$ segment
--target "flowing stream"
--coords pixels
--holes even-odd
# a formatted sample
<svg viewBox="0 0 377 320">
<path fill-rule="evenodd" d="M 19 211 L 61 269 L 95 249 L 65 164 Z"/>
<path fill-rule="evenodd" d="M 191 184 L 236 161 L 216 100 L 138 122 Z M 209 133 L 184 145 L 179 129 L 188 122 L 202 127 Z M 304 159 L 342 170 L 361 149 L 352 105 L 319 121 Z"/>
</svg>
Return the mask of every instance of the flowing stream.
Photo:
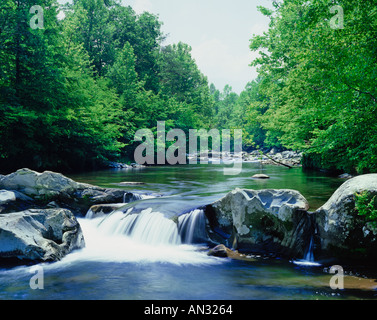
<svg viewBox="0 0 377 320">
<path fill-rule="evenodd" d="M 267 188 L 298 189 L 308 200 L 313 210 L 321 206 L 344 181 L 318 173 L 273 166 L 262 166 L 252 163 L 245 163 L 241 174 L 237 176 L 224 176 L 221 165 L 203 165 L 155 167 L 136 170 L 111 170 L 70 176 L 75 180 L 105 187 L 123 187 L 125 191 L 149 195 L 139 197 L 136 202 L 127 204 L 105 217 L 95 218 L 89 210 L 87 217 L 79 219 L 86 242 L 86 248 L 72 253 L 59 262 L 50 264 L 42 264 L 44 275 L 44 290 L 31 290 L 29 283 L 34 268 L 28 266 L 0 269 L 0 299 L 153 299 L 161 300 L 188 299 L 196 300 L 293 299 L 332 299 L 373 298 L 375 293 L 358 287 L 340 292 L 332 290 L 329 285 L 331 276 L 322 266 L 300 264 L 278 259 L 262 259 L 252 262 L 217 258 L 208 256 L 204 247 L 205 230 L 205 215 L 199 207 L 217 200 L 235 188 L 263 189 Z M 270 180 L 254 180 L 250 177 L 256 173 L 264 173 L 270 176 Z M 309 247 L 308 254 L 302 259 L 314 262 Z"/>
</svg>

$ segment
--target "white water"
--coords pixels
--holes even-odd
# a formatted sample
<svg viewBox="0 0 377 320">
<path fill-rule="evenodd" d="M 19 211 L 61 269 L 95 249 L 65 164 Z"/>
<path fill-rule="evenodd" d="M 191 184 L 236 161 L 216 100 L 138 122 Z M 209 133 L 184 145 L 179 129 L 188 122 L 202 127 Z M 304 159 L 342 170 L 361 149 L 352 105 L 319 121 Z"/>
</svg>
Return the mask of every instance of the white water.
<svg viewBox="0 0 377 320">
<path fill-rule="evenodd" d="M 176 223 L 169 219 L 165 218 L 163 214 L 159 212 L 153 212 L 152 208 L 144 210 L 139 214 L 132 214 L 132 207 L 126 214 L 120 211 L 116 211 L 102 221 L 98 226 L 98 230 L 110 236 L 127 236 L 131 239 L 140 243 L 155 245 L 177 245 L 181 244 Z"/>
<path fill-rule="evenodd" d="M 178 221 L 179 227 L 179 231 L 180 231 L 183 243 L 187 243 L 189 244 L 194 242 L 196 238 L 200 237 L 205 238 L 205 220 L 204 211 L 200 209 L 196 209 L 188 213 L 183 215 L 179 217 Z"/>
<path fill-rule="evenodd" d="M 303 260 L 297 260 L 293 261 L 294 264 L 304 266 L 321 266 L 321 264 L 317 262 L 315 262 L 314 253 L 314 239 L 315 238 L 311 237 L 310 243 L 304 258 Z"/>
<path fill-rule="evenodd" d="M 132 214 L 132 208 L 125 213 L 120 211 L 116 211 L 104 218 L 90 219 L 79 219 L 86 243 L 86 247 L 82 250 L 76 251 L 65 257 L 62 261 L 55 264 L 56 266 L 76 263 L 82 261 L 112 262 L 121 263 L 129 262 L 132 263 L 168 263 L 180 265 L 184 264 L 197 265 L 207 265 L 223 263 L 225 260 L 213 257 L 209 257 L 205 251 L 201 251 L 198 246 L 186 244 L 182 244 L 177 224 L 170 219 L 167 219 L 161 212 L 154 212 L 151 208 L 144 210 L 138 214 Z M 189 214 L 186 218 L 190 226 L 194 228 L 194 223 L 190 223 Z M 191 216 L 198 217 L 197 211 Z"/>
</svg>

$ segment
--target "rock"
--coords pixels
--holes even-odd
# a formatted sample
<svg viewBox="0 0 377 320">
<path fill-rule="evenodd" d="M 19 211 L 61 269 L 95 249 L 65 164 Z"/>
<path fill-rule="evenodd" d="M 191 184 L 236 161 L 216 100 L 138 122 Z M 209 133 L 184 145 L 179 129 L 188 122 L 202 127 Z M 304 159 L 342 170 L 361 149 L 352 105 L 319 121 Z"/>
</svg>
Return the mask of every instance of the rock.
<svg viewBox="0 0 377 320">
<path fill-rule="evenodd" d="M 272 155 L 274 155 L 278 152 L 276 148 L 274 147 L 270 150 L 269 154 Z"/>
<path fill-rule="evenodd" d="M 47 171 L 41 173 L 28 169 L 21 169 L 16 172 L 0 178 L 0 187 L 9 191 L 21 193 L 30 200 L 38 202 L 38 207 L 49 204 L 47 203 L 55 202 L 58 206 L 70 209 L 76 214 L 81 215 L 85 215 L 89 207 L 96 204 L 109 204 L 123 201 L 125 190 L 119 189 L 108 189 L 83 183 L 79 183 L 59 173 Z"/>
<path fill-rule="evenodd" d="M 299 192 L 292 190 L 245 190 L 237 189 L 227 194 L 224 198 L 204 208 L 211 229 L 207 232 L 213 241 L 219 243 L 238 249 L 259 254 L 273 253 L 277 254 L 302 257 L 310 241 L 313 225 L 313 218 L 311 214 L 307 212 L 309 206 L 307 201 Z"/>
<path fill-rule="evenodd" d="M 21 211 L 25 209 L 30 206 L 30 205 L 33 201 L 33 199 L 17 191 L 0 190 L 0 213 L 12 212 L 17 211 Z"/>
<path fill-rule="evenodd" d="M 109 168 L 120 169 L 129 169 L 132 167 L 128 165 L 123 163 L 113 162 L 108 162 L 107 165 Z"/>
<path fill-rule="evenodd" d="M 8 204 L 9 202 L 16 201 L 16 196 L 14 192 L 5 190 L 0 190 L 0 205 Z"/>
<path fill-rule="evenodd" d="M 351 179 L 352 177 L 353 176 L 347 173 L 345 173 L 340 175 L 339 174 L 338 178 L 343 179 Z"/>
<path fill-rule="evenodd" d="M 214 256 L 224 258 L 228 257 L 228 252 L 231 251 L 230 249 L 225 246 L 226 245 L 221 244 L 209 250 L 208 253 L 209 256 Z"/>
<path fill-rule="evenodd" d="M 321 239 L 321 247 L 323 255 L 340 259 L 344 258 L 349 259 L 375 259 L 377 256 L 377 229 L 363 217 L 358 214 L 355 209 L 355 194 L 367 191 L 373 196 L 377 196 L 377 174 L 369 174 L 356 177 L 346 181 L 343 185 L 339 187 L 328 201 L 321 208 L 316 211 L 316 219 Z"/>
<path fill-rule="evenodd" d="M 256 259 L 251 256 L 247 256 L 243 254 L 241 254 L 237 251 L 234 251 L 226 247 L 225 245 L 221 244 L 209 250 L 208 253 L 209 256 L 214 256 L 224 258 L 230 258 L 235 260 L 248 261 L 252 262 L 253 261 L 257 261 Z"/>
<path fill-rule="evenodd" d="M 117 185 L 122 186 L 130 186 L 141 185 L 145 185 L 145 183 L 143 182 L 119 182 L 121 183 L 116 183 Z"/>
<path fill-rule="evenodd" d="M 28 169 L 22 169 L 1 178 L 0 183 L 0 187 L 9 190 L 14 190 L 19 191 L 33 198 L 44 198 L 52 197 L 64 192 L 72 192 L 80 186 L 80 184 L 60 174 L 48 171 L 41 173 Z"/>
<path fill-rule="evenodd" d="M 254 179 L 269 179 L 271 178 L 267 175 L 263 174 L 255 174 L 255 175 L 251 177 Z"/>
<path fill-rule="evenodd" d="M 45 262 L 61 260 L 66 255 L 74 250 L 83 248 L 85 244 L 80 225 L 70 210 L 62 209 L 32 209 L 30 210 L 8 214 L 0 214 L 0 259 L 13 259 L 21 261 Z"/>
<path fill-rule="evenodd" d="M 122 207 L 126 204 L 122 203 L 119 203 L 117 204 L 112 204 L 96 205 L 92 206 L 89 210 L 86 216 L 87 219 L 93 219 L 101 217 L 103 217 Z"/>
</svg>

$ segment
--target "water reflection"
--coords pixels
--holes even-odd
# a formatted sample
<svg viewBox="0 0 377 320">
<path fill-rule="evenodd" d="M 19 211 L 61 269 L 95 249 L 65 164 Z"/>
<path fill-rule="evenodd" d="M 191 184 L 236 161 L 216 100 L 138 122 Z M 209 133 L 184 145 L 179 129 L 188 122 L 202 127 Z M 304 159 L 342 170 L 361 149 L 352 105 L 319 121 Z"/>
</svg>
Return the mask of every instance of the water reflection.
<svg viewBox="0 0 377 320">
<path fill-rule="evenodd" d="M 149 167 L 143 169 L 111 170 L 74 175 L 69 176 L 75 180 L 105 187 L 119 187 L 119 183 L 126 181 L 137 182 L 142 182 L 143 185 L 121 187 L 128 191 L 142 191 L 167 195 L 193 196 L 202 198 L 219 199 L 234 188 L 261 189 L 292 189 L 300 191 L 309 202 L 311 210 L 315 210 L 326 202 L 332 194 L 344 181 L 340 179 L 327 176 L 318 172 L 305 172 L 300 168 L 289 169 L 284 167 L 267 165 L 262 167 L 255 163 L 244 163 L 241 174 L 234 176 L 224 176 L 223 171 L 223 165 L 216 165 L 212 164 L 204 165 Z M 264 180 L 257 180 L 250 178 L 256 173 L 263 173 L 269 175 L 272 179 Z"/>
</svg>

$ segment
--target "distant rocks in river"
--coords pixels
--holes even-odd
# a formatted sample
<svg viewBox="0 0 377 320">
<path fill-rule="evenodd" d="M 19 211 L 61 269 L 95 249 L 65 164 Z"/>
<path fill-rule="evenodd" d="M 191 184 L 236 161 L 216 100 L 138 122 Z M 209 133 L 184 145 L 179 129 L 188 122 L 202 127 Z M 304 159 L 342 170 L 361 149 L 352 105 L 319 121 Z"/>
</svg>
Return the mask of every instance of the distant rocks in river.
<svg viewBox="0 0 377 320">
<path fill-rule="evenodd" d="M 145 185 L 145 183 L 143 182 L 121 182 L 119 183 L 115 183 L 115 185 L 122 186 L 132 186 Z"/>
<path fill-rule="evenodd" d="M 338 178 L 343 179 L 351 179 L 353 176 L 351 174 L 345 173 L 340 175 L 339 174 Z"/>
<path fill-rule="evenodd" d="M 146 167 L 145 165 L 141 165 L 136 163 L 133 163 L 129 165 L 124 163 L 114 162 L 107 162 L 106 166 L 109 168 L 116 169 L 141 169 Z"/>
<path fill-rule="evenodd" d="M 246 161 L 251 161 L 253 162 L 258 161 L 264 164 L 268 164 L 275 165 L 279 164 L 284 165 L 295 167 L 300 167 L 301 165 L 303 154 L 302 152 L 292 151 L 286 151 L 278 152 L 274 147 L 270 152 L 265 154 L 261 154 L 258 150 L 253 151 L 244 155 L 243 158 Z"/>
<path fill-rule="evenodd" d="M 248 162 L 258 162 L 264 164 L 281 165 L 285 165 L 295 167 L 301 166 L 303 154 L 302 152 L 290 151 L 277 152 L 276 149 L 272 149 L 268 154 L 264 154 L 257 150 L 250 152 L 244 151 L 240 153 L 228 152 L 218 152 L 212 151 L 207 154 L 202 154 L 198 153 L 188 154 L 187 157 L 188 161 L 203 162 L 213 162 L 222 160 L 226 161 L 230 161 L 234 160 Z"/>
</svg>

